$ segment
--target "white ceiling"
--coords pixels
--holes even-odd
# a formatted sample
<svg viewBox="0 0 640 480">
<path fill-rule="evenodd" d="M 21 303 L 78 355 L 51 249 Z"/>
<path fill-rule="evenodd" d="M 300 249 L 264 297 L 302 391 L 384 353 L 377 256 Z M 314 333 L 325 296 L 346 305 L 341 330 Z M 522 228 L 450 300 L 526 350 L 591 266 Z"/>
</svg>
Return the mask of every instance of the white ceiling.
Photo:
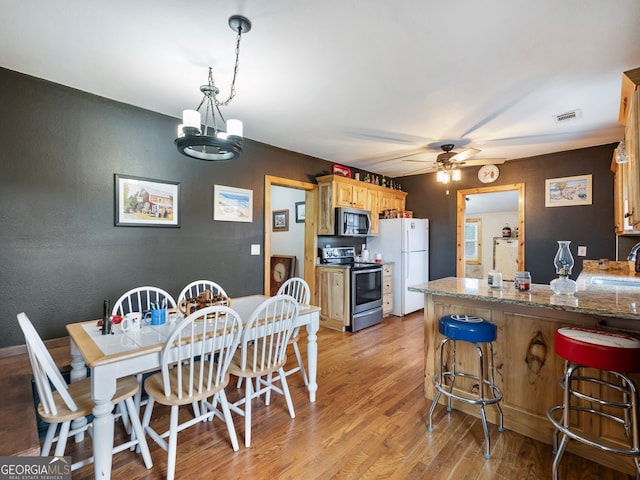
<svg viewBox="0 0 640 480">
<path fill-rule="evenodd" d="M 251 20 L 254 28 L 242 38 L 237 96 L 223 112 L 226 118 L 242 118 L 246 137 L 275 146 L 392 177 L 428 171 L 430 164 L 385 159 L 430 145 L 419 158 L 433 161 L 442 142 L 482 149 L 473 159 L 502 157 L 512 159 L 621 141 L 624 131 L 617 121 L 622 72 L 640 66 L 640 2 L 636 0 L 449 0 L 325 0 L 316 2 L 295 0 L 168 1 L 0 0 L 0 66 L 178 118 L 184 108 L 195 108 L 202 98 L 198 87 L 206 82 L 208 65 L 214 67 L 214 78 L 226 99 L 233 68 L 235 35 L 227 24 L 228 16 L 241 13 Z M 580 108 L 581 118 L 557 124 L 552 116 Z"/>
</svg>

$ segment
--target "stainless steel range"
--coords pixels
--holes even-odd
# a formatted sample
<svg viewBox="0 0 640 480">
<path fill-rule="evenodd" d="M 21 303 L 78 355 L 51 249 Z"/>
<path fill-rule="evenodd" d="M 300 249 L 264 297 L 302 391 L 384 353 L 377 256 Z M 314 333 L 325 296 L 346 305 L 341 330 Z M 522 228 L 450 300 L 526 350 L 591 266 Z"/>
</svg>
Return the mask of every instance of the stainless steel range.
<svg viewBox="0 0 640 480">
<path fill-rule="evenodd" d="M 382 305 L 382 264 L 355 262 L 355 247 L 327 247 L 321 249 L 320 261 L 324 264 L 347 265 L 350 270 L 350 281 L 349 290 L 351 322 L 348 330 L 353 332 L 383 322 Z"/>
</svg>

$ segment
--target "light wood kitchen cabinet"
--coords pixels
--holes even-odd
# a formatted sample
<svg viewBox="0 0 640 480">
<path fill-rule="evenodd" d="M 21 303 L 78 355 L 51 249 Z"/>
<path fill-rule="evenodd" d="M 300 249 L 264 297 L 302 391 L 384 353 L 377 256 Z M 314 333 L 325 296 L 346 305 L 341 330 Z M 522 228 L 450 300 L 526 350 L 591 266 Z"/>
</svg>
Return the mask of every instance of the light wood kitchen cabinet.
<svg viewBox="0 0 640 480">
<path fill-rule="evenodd" d="M 318 235 L 335 235 L 335 207 L 351 207 L 370 211 L 372 219 L 371 234 L 375 236 L 378 230 L 378 216 L 381 211 L 389 209 L 404 210 L 405 206 L 407 193 L 372 184 L 367 183 L 337 175 L 325 175 L 317 178 L 319 197 L 318 220 Z"/>
<path fill-rule="evenodd" d="M 379 231 L 379 215 L 375 212 L 379 212 L 378 192 L 372 189 L 368 189 L 367 194 L 367 205 L 366 209 L 371 212 L 371 219 L 370 234 L 373 236 L 377 236 Z"/>
<path fill-rule="evenodd" d="M 389 263 L 383 264 L 382 277 L 382 299 L 383 317 L 388 317 L 393 309 L 393 264 Z"/>
<path fill-rule="evenodd" d="M 317 266 L 316 271 L 316 303 L 321 307 L 320 318 L 320 325 L 327 328 L 340 331 L 345 331 L 346 327 L 350 325 L 350 301 L 349 297 L 350 285 L 350 276 L 348 267 L 333 267 Z"/>
<path fill-rule="evenodd" d="M 640 234 L 640 164 L 640 112 L 640 68 L 623 73 L 623 78 L 619 118 L 619 122 L 625 125 L 625 138 L 627 163 L 617 164 L 615 158 L 615 151 L 611 169 L 614 173 L 614 222 L 616 234 L 621 235 L 629 234 L 634 235 Z"/>
<path fill-rule="evenodd" d="M 362 209 L 366 209 L 367 203 L 367 195 L 368 189 L 363 185 L 353 185 L 339 180 L 334 182 L 334 186 L 336 193 L 336 206 L 348 207 Z"/>
</svg>

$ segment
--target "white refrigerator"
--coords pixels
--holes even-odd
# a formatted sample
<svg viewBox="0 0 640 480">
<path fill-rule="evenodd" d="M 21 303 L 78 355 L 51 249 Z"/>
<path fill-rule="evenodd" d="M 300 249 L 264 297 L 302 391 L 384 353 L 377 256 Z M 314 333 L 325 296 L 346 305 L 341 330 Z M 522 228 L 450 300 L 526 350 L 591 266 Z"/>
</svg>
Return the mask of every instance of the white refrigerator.
<svg viewBox="0 0 640 480">
<path fill-rule="evenodd" d="M 393 262 L 393 307 L 390 314 L 397 316 L 402 316 L 424 308 L 424 293 L 410 292 L 407 287 L 424 283 L 428 281 L 429 273 L 429 261 L 428 257 L 429 243 L 429 219 L 397 218 L 395 219 L 380 219 L 378 237 L 367 237 L 367 248 L 371 256 L 380 253 L 384 262 Z"/>
</svg>

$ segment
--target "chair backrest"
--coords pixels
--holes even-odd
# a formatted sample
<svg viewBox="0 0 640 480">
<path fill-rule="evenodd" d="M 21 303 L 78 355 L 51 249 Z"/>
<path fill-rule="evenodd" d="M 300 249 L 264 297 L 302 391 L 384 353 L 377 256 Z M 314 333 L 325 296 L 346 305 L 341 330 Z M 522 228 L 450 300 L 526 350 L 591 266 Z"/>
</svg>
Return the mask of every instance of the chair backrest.
<svg viewBox="0 0 640 480">
<path fill-rule="evenodd" d="M 125 315 L 131 312 L 144 312 L 150 309 L 152 304 L 164 305 L 168 308 L 176 308 L 176 302 L 170 294 L 161 288 L 150 286 L 144 286 L 132 289 L 124 293 L 114 304 L 112 310 L 112 315 Z"/>
<path fill-rule="evenodd" d="M 55 363 L 44 343 L 26 314 L 23 312 L 17 315 L 19 324 L 24 334 L 30 361 L 32 368 L 37 391 L 39 396 L 42 407 L 47 414 L 56 415 L 57 411 L 52 393 L 55 388 L 69 409 L 73 411 L 77 411 L 77 406 L 68 391 L 68 386 Z"/>
<path fill-rule="evenodd" d="M 304 305 L 308 305 L 310 302 L 310 288 L 306 281 L 299 277 L 292 277 L 284 282 L 280 287 L 277 293 L 279 295 L 289 295 L 295 298 L 297 302 Z"/>
<path fill-rule="evenodd" d="M 242 370 L 262 371 L 273 370 L 286 359 L 286 349 L 294 329 L 294 324 L 298 315 L 298 304 L 294 297 L 287 295 L 277 295 L 264 301 L 251 315 L 245 325 L 240 347 L 242 352 L 241 361 Z"/>
<path fill-rule="evenodd" d="M 208 280 L 197 280 L 185 286 L 178 296 L 177 303 L 186 298 L 191 298 L 196 296 L 202 293 L 206 290 L 210 290 L 212 294 L 218 294 L 228 296 L 222 287 L 218 284 L 212 281 Z"/>
<path fill-rule="evenodd" d="M 167 339 L 161 353 L 161 366 L 165 396 L 174 394 L 179 398 L 188 398 L 217 387 L 224 388 L 229 380 L 228 369 L 239 344 L 242 333 L 242 321 L 238 313 L 226 306 L 211 306 L 198 310 L 178 323 Z M 183 368 L 174 368 L 177 362 L 181 362 Z M 175 378 L 170 374 L 173 370 Z"/>
</svg>

